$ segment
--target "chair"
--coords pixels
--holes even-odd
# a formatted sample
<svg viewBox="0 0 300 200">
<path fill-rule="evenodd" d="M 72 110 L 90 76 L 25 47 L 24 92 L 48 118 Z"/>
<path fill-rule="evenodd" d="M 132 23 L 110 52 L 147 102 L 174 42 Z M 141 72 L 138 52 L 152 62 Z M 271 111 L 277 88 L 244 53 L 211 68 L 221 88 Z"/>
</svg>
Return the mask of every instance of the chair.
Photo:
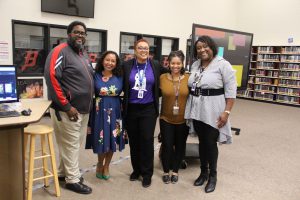
<svg viewBox="0 0 300 200">
<path fill-rule="evenodd" d="M 54 182 L 56 194 L 58 198 L 60 195 L 60 191 L 57 172 L 55 154 L 52 137 L 53 128 L 45 125 L 30 125 L 24 129 L 24 158 L 26 159 L 27 140 L 30 140 L 29 157 L 28 162 L 28 166 L 27 189 L 27 200 L 32 200 L 32 189 L 34 181 L 44 179 L 44 186 L 47 187 L 49 186 L 49 178 L 54 176 Z M 36 152 L 35 148 L 36 136 L 40 136 L 41 140 L 41 148 L 42 156 L 35 156 L 35 152 Z M 41 158 L 43 162 L 43 166 L 39 168 L 34 168 L 34 161 Z M 43 170 L 43 176 L 33 178 L 33 175 L 35 170 Z M 48 168 L 48 158 L 50 158 L 52 170 L 52 173 Z M 48 140 L 48 149 L 50 153 L 46 152 L 46 136 Z"/>
</svg>

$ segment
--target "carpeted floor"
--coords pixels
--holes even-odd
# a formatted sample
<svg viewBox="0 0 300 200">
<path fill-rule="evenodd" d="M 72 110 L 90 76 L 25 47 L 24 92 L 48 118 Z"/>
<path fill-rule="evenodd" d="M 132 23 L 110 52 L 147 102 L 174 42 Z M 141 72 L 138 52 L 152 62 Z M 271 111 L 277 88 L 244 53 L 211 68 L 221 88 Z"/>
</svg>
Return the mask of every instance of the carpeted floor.
<svg viewBox="0 0 300 200">
<path fill-rule="evenodd" d="M 83 199 L 94 200 L 98 199 L 113 200 L 153 200 L 157 199 L 172 200 L 247 200 L 300 200 L 300 108 L 264 103 L 238 99 L 232 112 L 231 116 L 231 120 L 233 127 L 241 128 L 241 134 L 238 136 L 234 135 L 234 143 L 230 145 L 219 145 L 218 179 L 216 191 L 207 195 L 204 191 L 204 187 L 197 187 L 193 186 L 194 179 L 198 177 L 200 171 L 198 159 L 189 159 L 187 169 L 179 170 L 179 182 L 176 184 L 164 184 L 161 179 L 162 171 L 158 156 L 159 145 L 156 137 L 155 141 L 155 169 L 152 184 L 149 188 L 142 188 L 141 181 L 129 182 L 129 175 L 132 171 L 130 163 L 129 153 L 129 149 L 128 145 L 123 153 L 115 153 L 110 170 L 111 178 L 107 181 L 96 179 L 94 167 L 97 158 L 91 151 L 82 149 L 80 156 L 80 165 L 83 171 L 83 175 L 85 179 L 85 183 L 93 188 L 93 193 L 89 195 L 82 195 L 71 192 L 61 187 L 61 197 L 57 198 L 53 195 L 54 190 L 53 183 L 47 190 L 43 189 L 41 183 L 36 183 L 33 193 L 33 200 L 40 200 L 60 199 L 65 200 L 79 200 Z M 44 117 L 40 123 L 50 123 L 49 117 Z M 198 139 L 189 137 L 188 143 L 196 143 Z M 157 127 L 155 136 L 157 136 L 160 128 Z"/>
</svg>

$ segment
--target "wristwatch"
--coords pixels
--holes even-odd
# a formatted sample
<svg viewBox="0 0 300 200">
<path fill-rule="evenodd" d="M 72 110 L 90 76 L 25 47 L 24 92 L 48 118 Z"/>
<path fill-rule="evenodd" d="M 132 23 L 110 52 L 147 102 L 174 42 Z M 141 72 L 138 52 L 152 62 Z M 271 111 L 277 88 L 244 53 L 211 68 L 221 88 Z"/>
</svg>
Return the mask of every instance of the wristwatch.
<svg viewBox="0 0 300 200">
<path fill-rule="evenodd" d="M 229 116 L 231 112 L 227 110 L 223 111 L 228 114 Z"/>
</svg>

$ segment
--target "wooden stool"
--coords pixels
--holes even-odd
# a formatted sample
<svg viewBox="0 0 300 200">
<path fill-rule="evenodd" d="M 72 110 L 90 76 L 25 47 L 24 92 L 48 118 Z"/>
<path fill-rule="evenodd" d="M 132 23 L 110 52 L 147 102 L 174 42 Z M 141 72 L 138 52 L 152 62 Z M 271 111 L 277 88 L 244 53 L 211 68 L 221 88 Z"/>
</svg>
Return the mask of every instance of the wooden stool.
<svg viewBox="0 0 300 200">
<path fill-rule="evenodd" d="M 33 181 L 39 180 L 43 179 L 45 187 L 49 187 L 49 178 L 54 176 L 54 181 L 57 198 L 60 196 L 60 191 L 57 172 L 55 154 L 52 137 L 53 128 L 45 125 L 30 125 L 24 129 L 24 154 L 26 154 L 27 142 L 30 136 L 30 143 L 29 160 L 27 184 L 27 200 L 32 200 L 32 191 Z M 37 135 L 41 135 L 41 147 L 42 155 L 35 157 L 35 139 Z M 37 159 L 43 159 L 43 166 L 39 168 L 34 168 L 34 161 Z M 33 176 L 34 170 L 40 170 L 42 168 L 44 176 L 34 178 Z M 48 170 L 48 165 L 47 158 L 50 157 L 52 169 L 52 172 Z M 50 154 L 46 152 L 46 136 L 48 139 L 49 150 Z M 27 155 L 24 155 L 25 160 Z"/>
</svg>

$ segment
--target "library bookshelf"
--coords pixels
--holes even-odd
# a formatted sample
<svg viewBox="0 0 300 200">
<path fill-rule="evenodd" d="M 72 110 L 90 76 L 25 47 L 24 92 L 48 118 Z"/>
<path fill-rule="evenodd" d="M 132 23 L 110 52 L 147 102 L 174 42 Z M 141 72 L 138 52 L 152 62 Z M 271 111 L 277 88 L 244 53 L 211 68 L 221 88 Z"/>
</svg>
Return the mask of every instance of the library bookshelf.
<svg viewBox="0 0 300 200">
<path fill-rule="evenodd" d="M 300 46 L 252 46 L 251 57 L 247 89 L 242 91 L 238 91 L 238 97 L 263 101 L 272 102 L 289 105 L 300 106 Z"/>
</svg>

